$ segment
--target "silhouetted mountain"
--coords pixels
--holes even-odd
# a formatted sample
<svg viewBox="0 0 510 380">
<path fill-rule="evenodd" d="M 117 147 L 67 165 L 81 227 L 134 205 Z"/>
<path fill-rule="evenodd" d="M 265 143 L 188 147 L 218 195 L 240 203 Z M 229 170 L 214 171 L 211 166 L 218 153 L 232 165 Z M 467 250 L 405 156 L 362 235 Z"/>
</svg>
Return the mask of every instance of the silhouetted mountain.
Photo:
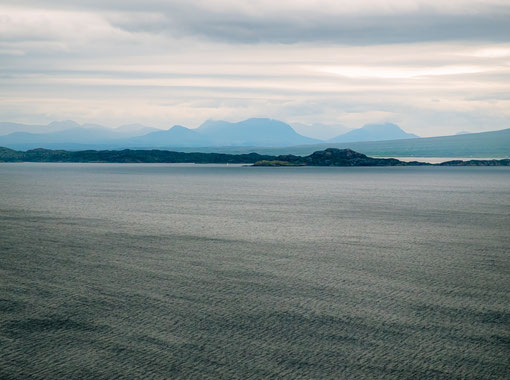
<svg viewBox="0 0 510 380">
<path fill-rule="evenodd" d="M 70 125 L 70 128 L 47 133 L 37 133 L 17 132 L 4 136 L 0 136 L 0 145 L 18 149 L 29 149 L 37 147 L 47 148 L 82 149 L 87 147 L 116 148 L 124 148 L 133 147 L 142 148 L 228 146 L 289 146 L 303 144 L 317 143 L 322 141 L 304 137 L 297 133 L 287 124 L 280 121 L 268 119 L 249 119 L 241 122 L 233 123 L 222 121 L 209 121 L 194 130 L 180 126 L 176 126 L 167 131 L 149 129 L 149 133 L 145 133 L 148 127 L 137 125 L 128 125 L 113 129 L 91 124 L 87 124 L 83 126 L 71 121 L 49 123 L 48 128 L 52 129 Z"/>
<path fill-rule="evenodd" d="M 312 139 L 301 135 L 294 131 L 291 126 L 281 121 L 264 118 L 253 118 L 247 120 L 235 123 L 224 121 L 217 121 L 209 120 L 202 124 L 196 131 L 210 140 L 215 146 L 288 146 L 302 144 L 317 143 L 319 140 Z"/>
<path fill-rule="evenodd" d="M 186 147 L 201 146 L 206 146 L 211 145 L 211 141 L 206 137 L 195 131 L 184 127 L 176 125 L 168 130 L 161 130 L 149 133 L 145 135 L 133 138 L 126 142 L 126 145 L 131 146 L 146 147 L 144 146 L 153 147 L 162 147 L 166 146 L 171 147 L 188 146 Z"/>
<path fill-rule="evenodd" d="M 291 125 L 294 130 L 298 133 L 306 137 L 322 140 L 327 140 L 337 136 L 340 134 L 344 134 L 350 131 L 351 129 L 339 124 L 329 124 L 315 123 L 311 124 L 297 123 L 292 123 Z"/>
<path fill-rule="evenodd" d="M 48 124 L 48 127 L 55 131 L 60 130 L 64 130 L 78 128 L 82 127 L 81 125 L 76 122 L 72 120 L 66 120 L 62 121 L 54 121 Z M 92 124 L 88 124 L 93 128 L 94 128 L 98 126 L 99 125 Z"/>
<path fill-rule="evenodd" d="M 392 123 L 386 123 L 384 124 L 368 124 L 358 129 L 353 130 L 328 140 L 328 142 L 348 142 L 371 141 L 378 141 L 404 139 L 415 138 L 419 136 L 405 132 L 398 126 Z"/>
<path fill-rule="evenodd" d="M 17 132 L 22 132 L 39 134 L 44 133 L 54 132 L 58 131 L 72 128 L 79 127 L 79 125 L 73 121 L 69 120 L 65 121 L 55 121 L 50 123 L 46 125 L 35 125 L 19 123 L 4 122 L 0 122 L 0 136 L 2 136 Z"/>
<path fill-rule="evenodd" d="M 0 144 L 19 149 L 28 149 L 37 147 L 52 148 L 59 147 L 69 149 L 82 148 L 88 145 L 104 145 L 121 143 L 127 139 L 145 134 L 154 130 L 153 128 L 137 125 L 124 126 L 119 128 L 109 128 L 96 124 L 89 123 L 81 125 L 71 120 L 52 122 L 45 126 L 40 126 L 9 123 L 0 123 L 0 129 L 3 125 L 3 130 L 18 130 L 4 136 L 0 136 Z M 30 131 L 44 132 L 42 133 L 28 132 Z"/>
<path fill-rule="evenodd" d="M 68 129 L 55 132 L 45 133 L 40 134 L 21 132 L 16 132 L 0 138 L 1 145 L 39 144 L 54 143 L 76 143 L 85 144 L 102 143 L 106 141 L 117 139 L 124 137 L 114 130 L 106 128 L 91 128 L 75 127 L 77 128 Z"/>
<path fill-rule="evenodd" d="M 115 131 L 126 134 L 129 134 L 133 136 L 141 136 L 148 133 L 156 131 L 158 131 L 161 129 L 151 127 L 136 123 L 132 124 L 130 124 L 122 125 L 116 128 L 114 128 Z"/>
</svg>

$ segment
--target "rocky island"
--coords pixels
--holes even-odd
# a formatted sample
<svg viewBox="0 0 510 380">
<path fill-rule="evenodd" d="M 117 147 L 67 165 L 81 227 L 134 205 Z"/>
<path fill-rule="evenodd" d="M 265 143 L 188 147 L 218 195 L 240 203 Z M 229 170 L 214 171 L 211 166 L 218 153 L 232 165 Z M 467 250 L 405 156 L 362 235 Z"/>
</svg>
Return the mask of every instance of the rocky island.
<svg viewBox="0 0 510 380">
<path fill-rule="evenodd" d="M 377 158 L 369 157 L 361 153 L 356 152 L 350 149 L 343 149 L 329 148 L 324 150 L 315 152 L 307 156 L 283 155 L 278 156 L 273 160 L 255 162 L 254 166 L 396 166 L 419 165 L 428 165 L 427 163 L 417 162 L 405 162 L 392 158 Z"/>
<path fill-rule="evenodd" d="M 447 166 L 510 166 L 510 159 L 496 160 L 477 160 L 463 161 L 457 160 L 444 162 L 439 164 L 434 164 L 416 161 L 406 162 L 393 158 L 376 158 L 367 156 L 349 149 L 343 149 L 329 148 L 324 150 L 315 152 L 307 156 L 281 155 L 272 160 L 262 160 L 255 163 L 254 166 L 349 166 L 430 166 L 434 165 Z"/>
</svg>

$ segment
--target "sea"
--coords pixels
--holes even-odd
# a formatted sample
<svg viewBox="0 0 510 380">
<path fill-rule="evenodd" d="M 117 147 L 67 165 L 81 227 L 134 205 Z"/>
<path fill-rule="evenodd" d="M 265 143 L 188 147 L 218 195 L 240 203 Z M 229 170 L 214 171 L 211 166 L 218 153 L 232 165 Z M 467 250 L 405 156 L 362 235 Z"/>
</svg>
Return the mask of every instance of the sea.
<svg viewBox="0 0 510 380">
<path fill-rule="evenodd" d="M 0 379 L 508 379 L 510 375 L 510 167 L 379 167 L 375 168 L 291 167 L 274 168 L 233 165 L 142 164 L 0 163 Z"/>
</svg>

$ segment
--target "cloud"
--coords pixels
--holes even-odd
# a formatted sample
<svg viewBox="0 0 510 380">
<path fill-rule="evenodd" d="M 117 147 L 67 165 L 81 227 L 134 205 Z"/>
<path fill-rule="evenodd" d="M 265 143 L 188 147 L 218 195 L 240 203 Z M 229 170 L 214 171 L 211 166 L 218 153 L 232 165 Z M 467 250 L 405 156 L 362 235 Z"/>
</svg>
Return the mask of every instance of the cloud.
<svg viewBox="0 0 510 380">
<path fill-rule="evenodd" d="M 129 32 L 164 33 L 176 37 L 195 36 L 200 38 L 243 43 L 264 43 L 331 42 L 347 44 L 374 44 L 456 40 L 505 41 L 510 33 L 510 5 L 507 1 L 453 0 L 449 1 L 429 0 L 403 0 L 385 1 L 367 0 L 347 1 L 319 0 L 262 0 L 240 1 L 228 0 L 148 1 L 54 1 L 43 0 L 39 1 L 22 1 L 21 3 L 35 8 L 62 9 L 70 11 L 98 12 L 113 26 Z M 18 7 L 21 2 L 6 1 Z"/>
<path fill-rule="evenodd" d="M 369 122 L 392 121 L 419 135 L 445 134 L 461 130 L 491 130 L 510 126 L 510 40 L 509 5 L 507 1 L 452 0 L 448 1 L 325 1 L 287 0 L 277 1 L 107 1 L 4 1 L 0 13 L 0 113 L 11 121 L 43 123 L 57 118 L 114 125 L 137 122 L 164 128 L 177 123 L 193 127 L 209 118 L 238 120 L 254 116 L 267 116 L 291 122 L 341 124 L 353 128 Z"/>
<path fill-rule="evenodd" d="M 335 1 L 294 1 L 257 1 L 243 2 L 222 1 L 154 2 L 147 4 L 146 12 L 133 12 L 114 15 L 109 18 L 113 25 L 127 31 L 157 33 L 166 33 L 175 37 L 184 36 L 197 36 L 201 38 L 244 43 L 266 43 L 328 42 L 372 45 L 376 44 L 455 40 L 505 41 L 510 33 L 510 6 L 501 2 L 461 1 L 394 1 L 390 2 L 359 0 L 355 2 Z"/>
</svg>

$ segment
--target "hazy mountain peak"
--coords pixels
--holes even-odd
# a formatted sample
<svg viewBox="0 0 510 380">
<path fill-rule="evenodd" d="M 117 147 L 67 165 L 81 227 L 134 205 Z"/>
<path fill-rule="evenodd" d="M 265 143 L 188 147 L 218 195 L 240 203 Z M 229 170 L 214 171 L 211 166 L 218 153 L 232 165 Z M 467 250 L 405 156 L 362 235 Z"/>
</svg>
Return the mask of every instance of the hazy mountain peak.
<svg viewBox="0 0 510 380">
<path fill-rule="evenodd" d="M 102 130 L 105 129 L 112 130 L 112 128 L 109 128 L 98 124 L 92 123 L 86 123 L 80 126 L 83 127 L 81 128 L 88 129 Z"/>
<path fill-rule="evenodd" d="M 287 124 L 279 120 L 269 118 L 259 117 L 252 117 L 254 118 L 249 118 L 243 121 L 239 122 L 240 123 L 251 123 L 268 122 L 274 122 Z"/>
<path fill-rule="evenodd" d="M 175 125 L 170 128 L 167 130 L 181 131 L 185 130 L 188 131 L 192 131 L 192 130 L 188 128 L 181 125 Z"/>
<path fill-rule="evenodd" d="M 236 124 L 242 126 L 250 126 L 263 128 L 264 127 L 283 127 L 287 129 L 290 129 L 295 132 L 290 125 L 286 123 L 279 120 L 267 118 L 250 118 L 243 121 L 234 124 Z"/>
<path fill-rule="evenodd" d="M 393 123 L 389 122 L 385 123 L 370 123 L 365 125 L 361 128 L 359 129 L 370 131 L 378 131 L 382 130 L 389 131 L 400 131 L 404 132 L 399 126 Z"/>
<path fill-rule="evenodd" d="M 62 121 L 54 121 L 48 124 L 47 126 L 53 128 L 63 129 L 78 128 L 82 126 L 76 122 L 72 120 L 64 120 Z"/>
<path fill-rule="evenodd" d="M 206 133 L 210 130 L 226 127 L 234 123 L 232 123 L 227 121 L 211 119 L 207 120 L 203 123 L 197 128 L 196 127 L 196 131 L 202 132 L 206 132 Z"/>
<path fill-rule="evenodd" d="M 151 127 L 141 124 L 137 123 L 133 123 L 131 124 L 127 124 L 119 126 L 115 128 L 114 129 L 121 132 L 130 132 L 142 130 L 156 130 L 156 128 Z"/>
<path fill-rule="evenodd" d="M 235 123 L 225 121 L 209 120 L 203 123 L 196 131 L 204 136 L 208 137 L 214 145 L 233 146 L 264 146 L 285 146 L 312 143 L 317 141 L 301 135 L 294 131 L 291 126 L 281 121 L 267 118 L 251 118 Z"/>
<path fill-rule="evenodd" d="M 316 139 L 327 140 L 352 130 L 340 124 L 330 124 L 314 123 L 310 124 L 300 123 L 292 123 L 291 125 L 294 130 L 300 134 L 304 136 Z"/>
<path fill-rule="evenodd" d="M 185 127 L 180 125 L 175 125 L 166 130 L 156 130 L 142 136 L 132 138 L 130 141 L 130 145 L 150 147 L 172 147 L 185 146 L 189 147 L 204 146 L 210 145 L 208 139 L 202 136 L 194 130 Z"/>
<path fill-rule="evenodd" d="M 120 134 L 122 134 L 126 137 L 131 137 L 142 136 L 146 134 L 151 132 L 158 131 L 159 129 L 151 127 L 136 123 L 132 123 L 134 124 L 130 124 L 122 125 L 113 129 L 115 131 Z"/>
<path fill-rule="evenodd" d="M 350 131 L 344 134 L 342 134 L 329 140 L 331 142 L 346 142 L 369 141 L 378 141 L 402 139 L 417 138 L 418 136 L 404 131 L 397 125 L 393 123 L 370 123 L 372 124 L 367 124 L 361 128 Z"/>
</svg>

